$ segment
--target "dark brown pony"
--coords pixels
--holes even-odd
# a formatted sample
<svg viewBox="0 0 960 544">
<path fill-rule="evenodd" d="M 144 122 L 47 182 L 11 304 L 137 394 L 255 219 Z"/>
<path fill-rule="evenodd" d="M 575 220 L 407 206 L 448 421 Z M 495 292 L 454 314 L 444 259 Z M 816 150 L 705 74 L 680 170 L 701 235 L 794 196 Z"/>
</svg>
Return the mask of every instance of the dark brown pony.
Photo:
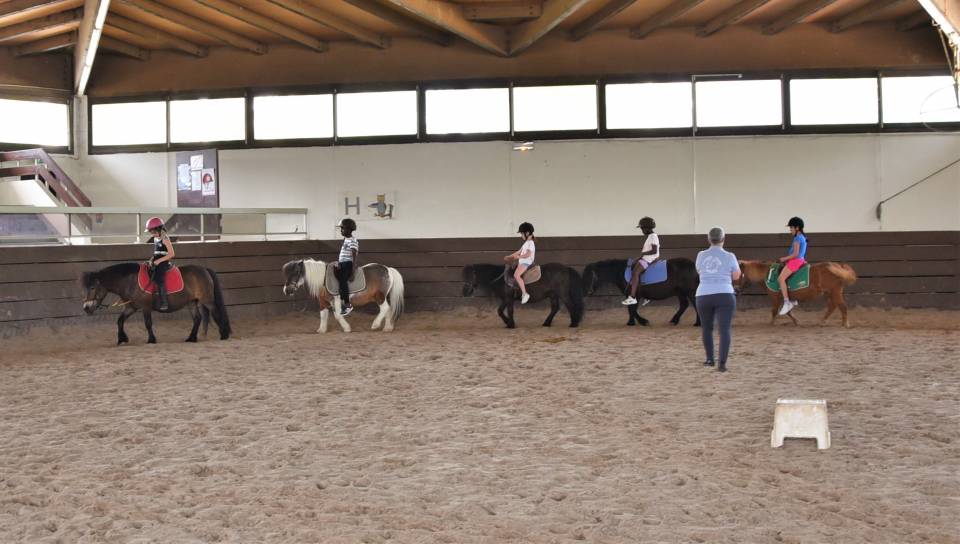
<svg viewBox="0 0 960 544">
<path fill-rule="evenodd" d="M 792 299 L 799 302 L 810 301 L 823 295 L 827 304 L 827 309 L 821 323 L 825 323 L 836 309 L 840 310 L 843 327 L 849 327 L 847 307 L 843 294 L 844 288 L 856 282 L 858 274 L 847 264 L 832 262 L 824 262 L 811 265 L 810 272 L 810 283 L 808 287 L 791 292 Z M 759 283 L 766 290 L 772 304 L 771 325 L 775 322 L 784 299 L 779 291 L 772 292 L 765 285 L 768 272 L 773 263 L 768 261 L 739 261 L 742 275 L 737 285 L 739 291 L 751 283 Z M 797 325 L 798 321 L 791 312 L 786 315 Z"/>
<path fill-rule="evenodd" d="M 542 325 L 549 328 L 554 318 L 559 311 L 561 302 L 564 304 L 570 316 L 570 327 L 577 327 L 581 323 L 584 313 L 583 294 L 580 275 L 573 268 L 557 263 L 549 263 L 541 266 L 541 280 L 527 285 L 527 291 L 531 297 L 530 302 L 549 299 L 551 304 L 551 310 Z M 508 328 L 515 328 L 514 306 L 519 297 L 519 290 L 506 285 L 504 278 L 504 266 L 500 264 L 477 264 L 465 266 L 462 271 L 463 283 L 462 293 L 464 297 L 471 297 L 478 291 L 494 295 L 500 303 L 496 312 Z"/>
<path fill-rule="evenodd" d="M 123 263 L 110 266 L 95 272 L 85 272 L 81 280 L 84 293 L 83 309 L 89 316 L 102 306 L 104 298 L 111 293 L 119 297 L 119 301 L 113 305 L 123 307 L 118 320 L 118 345 L 130 341 L 124 330 L 124 321 L 138 310 L 143 312 L 145 325 L 148 333 L 148 343 L 156 343 L 152 322 L 154 295 L 141 290 L 138 285 L 139 263 Z M 185 307 L 189 309 L 193 318 L 193 326 L 186 342 L 196 342 L 198 331 L 202 321 L 205 336 L 211 314 L 219 328 L 221 341 L 227 339 L 232 333 L 218 277 L 213 270 L 199 266 L 187 265 L 179 267 L 183 277 L 184 290 L 168 295 L 169 309 L 163 313 L 173 312 Z"/>
</svg>

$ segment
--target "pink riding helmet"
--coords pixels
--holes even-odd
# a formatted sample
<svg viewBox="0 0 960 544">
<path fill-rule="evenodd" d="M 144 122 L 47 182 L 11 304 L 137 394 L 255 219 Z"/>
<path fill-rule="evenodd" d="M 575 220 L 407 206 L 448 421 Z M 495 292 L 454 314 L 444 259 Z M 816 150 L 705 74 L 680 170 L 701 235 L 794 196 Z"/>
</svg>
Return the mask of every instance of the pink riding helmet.
<svg viewBox="0 0 960 544">
<path fill-rule="evenodd" d="M 151 217 L 147 222 L 145 228 L 145 232 L 149 232 L 155 229 L 163 227 L 164 223 L 162 219 L 158 217 Z"/>
</svg>

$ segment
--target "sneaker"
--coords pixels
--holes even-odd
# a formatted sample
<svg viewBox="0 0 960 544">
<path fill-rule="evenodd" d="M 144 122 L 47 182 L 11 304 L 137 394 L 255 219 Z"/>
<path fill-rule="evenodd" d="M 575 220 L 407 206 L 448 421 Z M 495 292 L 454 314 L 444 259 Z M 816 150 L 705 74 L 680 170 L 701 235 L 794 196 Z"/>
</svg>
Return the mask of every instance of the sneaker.
<svg viewBox="0 0 960 544">
<path fill-rule="evenodd" d="M 785 300 L 778 314 L 781 316 L 788 314 L 796 305 L 796 303 L 788 300 Z"/>
<path fill-rule="evenodd" d="M 347 306 L 344 306 L 341 311 L 341 316 L 346 316 L 350 314 L 353 310 L 352 304 Z"/>
<path fill-rule="evenodd" d="M 530 296 L 528 293 L 523 293 L 521 299 L 521 304 L 525 304 L 529 302 Z"/>
<path fill-rule="evenodd" d="M 651 301 L 648 299 L 647 299 L 643 298 L 645 299 L 640 299 L 639 304 L 642 307 L 648 305 Z"/>
<path fill-rule="evenodd" d="M 620 303 L 623 305 L 633 305 L 638 303 L 638 302 L 634 297 L 630 296 L 629 296 Z"/>
</svg>

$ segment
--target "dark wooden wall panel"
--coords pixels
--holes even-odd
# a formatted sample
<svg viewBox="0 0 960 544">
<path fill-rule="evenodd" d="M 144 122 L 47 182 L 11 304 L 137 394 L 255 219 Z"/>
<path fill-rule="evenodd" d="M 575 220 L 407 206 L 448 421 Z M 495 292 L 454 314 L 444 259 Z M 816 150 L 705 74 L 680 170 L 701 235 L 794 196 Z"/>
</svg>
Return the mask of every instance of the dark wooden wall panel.
<svg viewBox="0 0 960 544">
<path fill-rule="evenodd" d="M 960 232 L 934 232 L 810 233 L 810 261 L 836 260 L 851 264 L 861 279 L 847 291 L 851 304 L 960 309 Z M 48 246 L 3 248 L 0 252 L 0 323 L 81 317 L 79 275 L 114 263 L 146 260 L 150 251 L 147 245 L 115 245 L 107 246 Z M 466 264 L 502 262 L 502 256 L 519 248 L 519 239 L 508 238 L 361 240 L 361 262 L 380 262 L 400 269 L 407 286 L 407 307 L 413 309 L 448 309 L 482 302 L 461 297 L 461 269 Z M 317 241 L 184 243 L 176 245 L 178 264 L 198 264 L 215 269 L 221 279 L 227 303 L 237 310 L 244 308 L 252 315 L 273 314 L 304 306 L 283 296 L 281 267 L 286 261 L 306 257 L 336 259 L 340 241 Z M 643 239 L 638 236 L 619 237 L 559 237 L 538 239 L 538 262 L 561 262 L 581 270 L 588 263 L 605 259 L 621 259 L 636 253 Z M 742 259 L 771 259 L 783 255 L 791 240 L 786 234 L 729 235 L 727 247 Z M 664 256 L 693 258 L 705 245 L 704 235 L 663 235 Z M 764 307 L 769 304 L 760 286 L 741 294 L 742 307 Z M 617 307 L 618 294 L 609 292 L 588 299 L 588 309 Z"/>
</svg>

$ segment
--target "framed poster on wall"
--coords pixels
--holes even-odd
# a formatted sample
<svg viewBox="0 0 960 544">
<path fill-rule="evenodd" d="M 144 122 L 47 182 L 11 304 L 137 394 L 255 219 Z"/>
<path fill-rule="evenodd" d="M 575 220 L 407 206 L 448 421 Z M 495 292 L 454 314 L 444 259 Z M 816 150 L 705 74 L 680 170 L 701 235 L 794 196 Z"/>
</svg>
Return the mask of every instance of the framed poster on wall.
<svg viewBox="0 0 960 544">
<path fill-rule="evenodd" d="M 176 153 L 177 191 L 177 207 L 218 208 L 220 195 L 219 182 L 218 152 L 215 148 L 206 150 L 182 151 Z M 194 215 L 173 216 L 168 220 L 170 234 L 182 240 L 198 240 L 197 234 L 221 234 L 221 218 L 217 216 L 206 216 L 201 230 L 200 216 Z"/>
</svg>

